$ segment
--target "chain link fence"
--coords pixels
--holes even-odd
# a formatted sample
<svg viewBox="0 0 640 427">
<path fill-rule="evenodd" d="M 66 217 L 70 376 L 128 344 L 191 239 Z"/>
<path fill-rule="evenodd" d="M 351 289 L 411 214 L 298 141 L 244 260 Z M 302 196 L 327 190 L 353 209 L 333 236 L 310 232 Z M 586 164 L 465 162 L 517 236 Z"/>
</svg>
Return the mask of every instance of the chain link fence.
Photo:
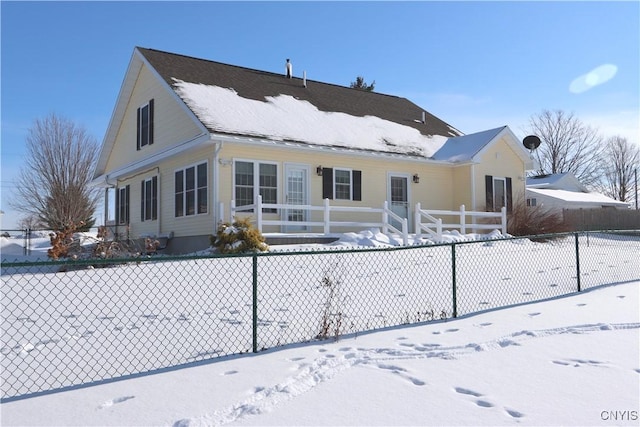
<svg viewBox="0 0 640 427">
<path fill-rule="evenodd" d="M 254 352 L 287 344 L 326 339 L 393 326 L 446 319 L 505 306 L 548 299 L 605 284 L 640 280 L 640 232 L 602 232 L 515 238 L 423 246 L 302 252 L 275 252 L 235 256 L 143 257 L 132 259 L 88 260 L 48 262 L 1 262 L 2 337 L 0 342 L 3 402 L 55 390 L 193 364 L 227 355 Z"/>
</svg>

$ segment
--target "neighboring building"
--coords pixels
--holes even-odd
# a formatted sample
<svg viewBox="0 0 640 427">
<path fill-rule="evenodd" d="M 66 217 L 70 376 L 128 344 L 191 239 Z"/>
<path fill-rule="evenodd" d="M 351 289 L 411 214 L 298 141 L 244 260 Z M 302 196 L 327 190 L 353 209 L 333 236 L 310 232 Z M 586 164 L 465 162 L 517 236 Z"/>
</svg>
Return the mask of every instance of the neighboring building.
<svg viewBox="0 0 640 427">
<path fill-rule="evenodd" d="M 237 206 L 250 205 L 260 193 L 264 203 L 322 207 L 324 198 L 339 206 L 380 208 L 387 200 L 392 211 L 412 222 L 413 206 L 419 201 L 424 209 L 457 210 L 463 203 L 467 210 L 497 210 L 512 203 L 515 195 L 524 193 L 524 172 L 532 167 L 528 152 L 507 126 L 463 136 L 457 129 L 403 98 L 310 80 L 281 73 L 266 72 L 144 48 L 135 48 L 122 84 L 95 171 L 94 184 L 105 188 L 105 206 L 115 206 L 115 223 L 132 236 L 171 236 L 169 252 L 182 252 L 205 248 L 220 221 L 230 219 L 232 202 Z M 263 209 L 264 218 L 287 220 L 286 225 L 269 227 L 264 232 L 319 231 L 308 226 L 296 226 L 296 222 L 308 221 L 317 214 L 305 208 L 297 209 Z M 358 223 L 360 214 L 335 213 Z"/>
<path fill-rule="evenodd" d="M 526 202 L 528 206 L 541 206 L 549 210 L 558 210 L 561 214 L 563 209 L 583 209 L 606 208 L 628 209 L 630 205 L 626 202 L 621 202 L 598 193 L 588 191 L 586 187 L 580 183 L 578 179 L 571 173 L 541 175 L 527 178 L 526 185 Z"/>
</svg>

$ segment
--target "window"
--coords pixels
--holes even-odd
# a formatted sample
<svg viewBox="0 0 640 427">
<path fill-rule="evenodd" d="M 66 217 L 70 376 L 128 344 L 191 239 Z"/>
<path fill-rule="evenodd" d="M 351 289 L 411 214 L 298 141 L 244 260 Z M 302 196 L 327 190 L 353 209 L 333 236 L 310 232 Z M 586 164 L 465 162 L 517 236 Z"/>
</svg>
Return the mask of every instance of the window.
<svg viewBox="0 0 640 427">
<path fill-rule="evenodd" d="M 498 212 L 501 208 L 506 206 L 508 212 L 512 212 L 512 179 L 508 177 L 494 177 L 486 174 L 485 179 L 486 203 L 486 210 Z"/>
<path fill-rule="evenodd" d="M 358 201 L 362 201 L 362 171 L 345 169 L 337 169 L 322 167 L 323 191 L 323 199 L 349 200 Z"/>
<path fill-rule="evenodd" d="M 175 210 L 174 212 L 176 217 L 189 216 L 200 214 L 206 214 L 208 211 L 208 193 L 207 162 L 183 169 L 175 172 L 174 188 L 175 188 L 174 196 Z"/>
<path fill-rule="evenodd" d="M 141 184 L 141 221 L 152 220 L 157 220 L 157 196 L 158 192 L 157 183 L 157 175 L 152 178 L 143 180 Z"/>
<path fill-rule="evenodd" d="M 347 170 L 335 169 L 334 174 L 334 183 L 335 187 L 334 194 L 335 199 L 342 200 L 351 200 L 351 171 Z"/>
<path fill-rule="evenodd" d="M 277 175 L 277 165 L 272 163 L 263 163 L 247 161 L 235 161 L 235 198 L 237 206 L 243 206 L 253 204 L 255 195 L 255 189 L 258 188 L 258 192 L 262 197 L 263 203 L 272 204 L 277 203 L 278 182 Z M 264 209 L 263 212 L 268 213 L 276 213 L 277 209 Z"/>
<path fill-rule="evenodd" d="M 526 201 L 526 205 L 529 207 L 533 207 L 537 206 L 537 199 L 535 198 L 527 198 Z"/>
<path fill-rule="evenodd" d="M 497 211 L 501 210 L 502 207 L 506 206 L 506 181 L 501 178 L 494 178 L 493 184 L 494 186 L 494 210 Z"/>
<path fill-rule="evenodd" d="M 153 99 L 146 104 L 137 109 L 137 150 L 140 150 L 142 147 L 153 144 L 153 130 L 154 102 Z"/>
<path fill-rule="evenodd" d="M 125 225 L 129 223 L 129 215 L 130 211 L 129 207 L 130 195 L 130 186 L 129 185 L 117 189 L 116 196 L 116 224 L 121 225 Z"/>
</svg>

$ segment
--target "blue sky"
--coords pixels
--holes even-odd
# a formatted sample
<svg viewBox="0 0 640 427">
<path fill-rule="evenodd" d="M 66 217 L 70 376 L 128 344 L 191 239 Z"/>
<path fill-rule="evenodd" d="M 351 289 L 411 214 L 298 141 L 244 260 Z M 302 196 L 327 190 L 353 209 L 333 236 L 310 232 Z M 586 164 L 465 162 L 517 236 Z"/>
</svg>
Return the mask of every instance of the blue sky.
<svg viewBox="0 0 640 427">
<path fill-rule="evenodd" d="M 85 127 L 100 143 L 103 138 L 128 64 L 135 46 L 164 50 L 267 71 L 284 72 L 285 58 L 291 58 L 296 76 L 306 70 L 308 78 L 347 86 L 360 74 L 369 82 L 376 80 L 375 91 L 405 97 L 467 134 L 508 124 L 518 136 L 525 136 L 529 118 L 544 109 L 560 109 L 573 113 L 584 122 L 598 128 L 604 136 L 621 135 L 640 145 L 640 2 L 618 2 L 136 2 L 1 2 L 1 189 L 2 229 L 15 227 L 19 215 L 6 204 L 17 184 L 14 179 L 23 159 L 25 137 L 34 120 L 55 112 Z M 570 85 L 576 79 L 609 63 L 609 80 L 587 75 L 589 91 L 571 92 Z"/>
</svg>

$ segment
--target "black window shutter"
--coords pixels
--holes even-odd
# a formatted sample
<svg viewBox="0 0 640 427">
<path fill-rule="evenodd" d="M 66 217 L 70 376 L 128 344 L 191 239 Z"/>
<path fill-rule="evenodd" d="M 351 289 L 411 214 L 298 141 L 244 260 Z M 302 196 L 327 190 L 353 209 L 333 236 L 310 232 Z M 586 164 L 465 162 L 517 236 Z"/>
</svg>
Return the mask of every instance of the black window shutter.
<svg viewBox="0 0 640 427">
<path fill-rule="evenodd" d="M 141 215 L 141 221 L 144 222 L 145 218 L 145 182 L 146 181 L 142 180 L 141 185 L 141 211 L 140 209 Z"/>
<path fill-rule="evenodd" d="M 485 180 L 486 202 L 486 211 L 490 212 L 494 210 L 493 197 L 493 176 L 487 175 L 485 175 Z"/>
<path fill-rule="evenodd" d="M 152 177 L 152 196 L 151 194 L 152 200 L 152 219 L 155 220 L 157 219 L 158 211 L 158 205 L 157 201 L 158 191 L 157 176 Z"/>
<path fill-rule="evenodd" d="M 323 185 L 322 194 L 323 194 L 322 199 L 334 199 L 333 190 L 333 169 L 324 167 L 322 171 L 322 181 Z"/>
<path fill-rule="evenodd" d="M 153 144 L 154 140 L 154 101 L 152 98 L 149 102 L 149 130 L 148 128 L 149 136 L 149 145 Z"/>
<path fill-rule="evenodd" d="M 129 225 L 130 217 L 130 185 L 127 185 L 125 188 L 125 223 Z"/>
<path fill-rule="evenodd" d="M 506 179 L 506 198 L 507 212 L 512 212 L 513 208 L 512 193 L 512 180 L 509 176 Z"/>
<path fill-rule="evenodd" d="M 356 201 L 361 201 L 362 199 L 362 172 L 358 170 L 354 170 L 352 173 L 353 177 L 353 200 Z"/>
<path fill-rule="evenodd" d="M 141 123 L 141 110 L 139 107 L 137 110 L 137 119 L 136 136 L 137 146 L 137 150 L 141 149 L 140 129 Z"/>
</svg>

